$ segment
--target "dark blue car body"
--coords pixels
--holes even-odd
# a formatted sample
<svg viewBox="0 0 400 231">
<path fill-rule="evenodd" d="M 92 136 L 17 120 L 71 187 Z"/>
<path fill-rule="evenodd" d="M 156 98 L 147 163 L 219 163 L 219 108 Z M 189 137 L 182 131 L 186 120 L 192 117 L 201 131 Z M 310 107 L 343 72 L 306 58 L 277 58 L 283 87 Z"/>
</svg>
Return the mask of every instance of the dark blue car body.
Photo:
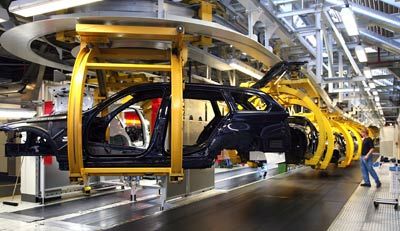
<svg viewBox="0 0 400 231">
<path fill-rule="evenodd" d="M 83 113 L 83 154 L 85 167 L 161 167 L 170 165 L 170 154 L 165 145 L 170 117 L 170 83 L 153 83 L 133 86 L 120 91 L 91 109 Z M 211 103 L 215 116 L 205 127 L 194 145 L 184 146 L 183 168 L 187 169 L 211 167 L 217 155 L 224 149 L 237 149 L 243 162 L 249 159 L 249 151 L 277 152 L 288 152 L 290 144 L 290 131 L 288 123 L 288 114 L 282 106 L 265 93 L 255 89 L 215 85 L 195 84 L 185 84 L 184 99 L 193 99 L 206 100 Z M 0 130 L 12 133 L 6 147 L 6 156 L 31 156 L 52 155 L 56 156 L 61 170 L 68 170 L 67 148 L 66 115 L 52 115 L 1 125 Z M 138 101 L 157 97 L 162 99 L 157 115 L 149 145 L 146 149 L 133 147 L 110 144 L 106 139 L 104 135 L 111 119 L 118 113 Z M 134 98 L 108 114 L 101 117 L 97 116 L 102 111 L 114 102 L 127 96 L 131 96 Z M 264 101 L 266 107 L 261 110 L 257 108 L 249 101 L 255 97 Z M 24 131 L 27 135 L 26 143 L 22 144 L 16 142 L 15 135 Z M 223 116 L 218 109 L 218 103 L 222 100 L 229 108 L 229 112 Z"/>
</svg>

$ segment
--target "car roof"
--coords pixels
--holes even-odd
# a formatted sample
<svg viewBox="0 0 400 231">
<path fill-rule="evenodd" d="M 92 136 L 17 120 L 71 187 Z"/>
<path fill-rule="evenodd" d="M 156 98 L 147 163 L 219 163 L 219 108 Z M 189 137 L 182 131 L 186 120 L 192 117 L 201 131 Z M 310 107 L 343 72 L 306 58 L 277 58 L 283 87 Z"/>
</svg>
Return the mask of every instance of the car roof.
<svg viewBox="0 0 400 231">
<path fill-rule="evenodd" d="M 185 83 L 185 90 L 220 90 L 222 89 L 230 91 L 244 91 L 257 93 L 261 93 L 265 94 L 265 93 L 257 89 L 256 89 L 241 87 L 222 85 L 211 84 L 193 83 Z M 168 82 L 163 82 L 159 83 L 148 83 L 137 85 L 132 86 L 127 88 L 121 91 L 148 90 L 160 88 L 164 88 L 169 89 L 170 87 L 170 83 Z"/>
</svg>

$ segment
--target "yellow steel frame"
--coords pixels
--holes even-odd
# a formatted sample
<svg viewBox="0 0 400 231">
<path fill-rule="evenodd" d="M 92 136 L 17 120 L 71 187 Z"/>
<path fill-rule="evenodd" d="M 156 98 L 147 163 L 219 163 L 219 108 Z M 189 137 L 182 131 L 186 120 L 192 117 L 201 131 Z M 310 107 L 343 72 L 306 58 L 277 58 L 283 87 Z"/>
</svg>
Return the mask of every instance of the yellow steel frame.
<svg viewBox="0 0 400 231">
<path fill-rule="evenodd" d="M 74 181 L 81 179 L 87 183 L 87 176 L 94 175 L 169 175 L 171 180 L 181 180 L 183 176 L 182 162 L 183 160 L 183 129 L 183 80 L 182 69 L 187 57 L 187 48 L 184 42 L 183 28 L 127 26 L 77 24 L 76 31 L 80 36 L 82 41 L 81 48 L 75 62 L 71 80 L 67 120 L 68 142 L 68 159 L 70 174 L 70 179 Z M 142 71 L 163 71 L 171 73 L 171 119 L 171 153 L 171 163 L 169 167 L 133 168 L 85 168 L 83 161 L 82 132 L 82 106 L 84 87 L 88 70 L 119 70 Z M 98 43 L 106 42 L 115 37 L 121 38 L 172 41 L 175 53 L 160 50 L 126 49 L 101 49 L 97 48 Z M 117 63 L 107 63 L 103 60 L 108 58 L 115 59 L 127 58 L 139 60 L 169 60 L 171 65 L 143 64 Z M 94 49 L 89 49 L 87 44 L 91 44 Z M 101 59 L 101 63 L 95 62 Z M 154 56 L 149 57 L 149 53 Z"/>
<path fill-rule="evenodd" d="M 332 158 L 334 149 L 334 136 L 333 129 L 334 129 L 343 135 L 346 141 L 346 159 L 341 163 L 339 163 L 339 167 L 345 167 L 350 165 L 352 160 L 356 160 L 359 159 L 361 152 L 361 138 L 355 127 L 359 128 L 359 125 L 356 126 L 353 122 L 350 125 L 342 121 L 344 119 L 337 115 L 333 115 L 337 121 L 328 118 L 329 115 L 326 115 L 319 107 L 320 96 L 317 90 L 309 79 L 292 79 L 288 80 L 279 80 L 261 89 L 270 94 L 280 103 L 286 106 L 297 105 L 307 108 L 313 112 L 311 113 L 296 113 L 299 115 L 306 116 L 313 122 L 314 122 L 319 132 L 318 143 L 317 149 L 312 158 L 305 161 L 306 164 L 320 169 L 326 169 L 328 166 Z M 358 143 L 360 143 L 356 153 L 354 150 L 354 143 L 349 130 L 355 134 Z M 243 87 L 250 87 L 253 82 L 248 82 L 240 85 Z"/>
<path fill-rule="evenodd" d="M 334 146 L 334 138 L 331 126 L 330 126 L 329 122 L 318 106 L 314 103 L 313 99 L 301 91 L 288 86 L 279 84 L 279 85 L 269 88 L 265 88 L 264 90 L 275 97 L 281 102 L 288 106 L 291 105 L 299 105 L 309 109 L 313 112 L 316 123 L 319 130 L 318 144 L 317 149 L 313 157 L 305 161 L 306 165 L 314 166 L 316 168 L 322 169 L 326 169 L 329 164 L 333 154 Z M 325 156 L 323 155 L 326 148 Z"/>
<path fill-rule="evenodd" d="M 355 137 L 357 141 L 357 151 L 355 151 L 355 153 L 353 157 L 353 160 L 359 160 L 361 156 L 362 148 L 362 138 L 360 134 L 357 129 L 352 126 L 352 125 L 345 123 L 344 125 L 348 130 L 352 132 L 352 133 Z"/>
<path fill-rule="evenodd" d="M 342 134 L 344 138 L 346 143 L 346 147 L 345 160 L 338 164 L 340 165 L 337 166 L 342 167 L 346 167 L 350 165 L 354 155 L 354 142 L 347 128 L 341 123 L 333 119 L 331 119 L 329 120 L 332 126 L 335 127 L 338 131 L 338 132 Z"/>
</svg>

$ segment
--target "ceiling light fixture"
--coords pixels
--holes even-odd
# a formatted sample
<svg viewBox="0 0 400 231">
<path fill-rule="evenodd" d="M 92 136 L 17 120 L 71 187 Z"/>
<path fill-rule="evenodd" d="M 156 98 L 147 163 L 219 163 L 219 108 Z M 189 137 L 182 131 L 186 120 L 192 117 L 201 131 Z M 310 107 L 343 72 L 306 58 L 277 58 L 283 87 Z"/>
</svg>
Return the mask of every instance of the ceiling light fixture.
<svg viewBox="0 0 400 231">
<path fill-rule="evenodd" d="M 367 62 L 368 60 L 367 61 L 367 57 L 364 47 L 362 45 L 359 45 L 355 46 L 355 52 L 357 57 L 360 63 L 361 62 Z"/>
<path fill-rule="evenodd" d="M 33 0 L 35 1 L 29 0 L 19 0 L 11 2 L 9 9 L 10 12 L 25 17 L 29 17 L 43 14 L 60 10 L 69 8 L 83 5 L 88 4 L 95 2 L 101 1 L 103 0 Z"/>
<path fill-rule="evenodd" d="M 342 21 L 349 36 L 354 36 L 359 35 L 358 27 L 357 24 L 354 13 L 353 13 L 352 9 L 348 6 L 345 6 L 347 7 L 341 9 L 340 14 Z"/>
</svg>

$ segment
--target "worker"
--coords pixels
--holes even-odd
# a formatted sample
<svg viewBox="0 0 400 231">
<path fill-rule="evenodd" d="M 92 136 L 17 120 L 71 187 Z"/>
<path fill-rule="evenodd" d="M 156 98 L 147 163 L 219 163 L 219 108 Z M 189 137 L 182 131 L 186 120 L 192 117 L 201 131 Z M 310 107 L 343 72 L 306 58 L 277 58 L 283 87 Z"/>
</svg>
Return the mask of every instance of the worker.
<svg viewBox="0 0 400 231">
<path fill-rule="evenodd" d="M 257 164 L 257 169 L 259 176 L 263 178 L 264 179 L 266 178 L 267 174 L 267 165 L 266 161 L 258 161 Z"/>
<path fill-rule="evenodd" d="M 374 149 L 374 145 L 372 140 L 368 135 L 368 131 L 369 130 L 365 129 L 361 132 L 362 138 L 363 136 L 362 150 L 362 154 L 360 163 L 361 165 L 361 170 L 364 181 L 365 182 L 361 184 L 361 186 L 366 187 L 371 187 L 369 176 L 369 174 L 372 176 L 375 181 L 377 189 L 381 187 L 381 183 L 377 174 L 373 168 L 373 157 L 372 159 Z"/>
</svg>

